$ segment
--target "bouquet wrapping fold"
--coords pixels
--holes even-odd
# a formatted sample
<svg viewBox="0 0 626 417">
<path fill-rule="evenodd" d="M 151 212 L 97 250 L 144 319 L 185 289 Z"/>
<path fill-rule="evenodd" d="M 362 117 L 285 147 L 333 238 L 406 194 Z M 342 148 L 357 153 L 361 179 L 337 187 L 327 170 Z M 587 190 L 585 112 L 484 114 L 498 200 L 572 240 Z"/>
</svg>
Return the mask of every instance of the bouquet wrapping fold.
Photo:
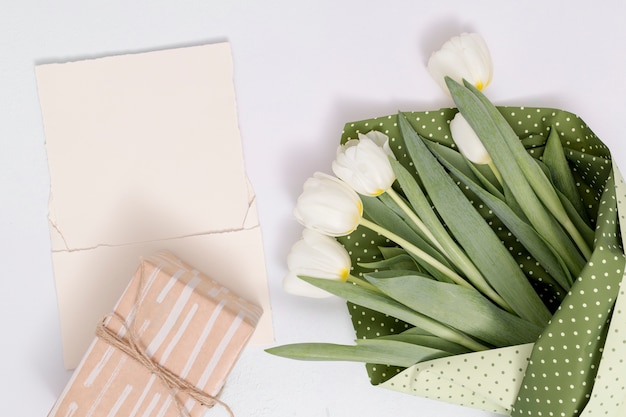
<svg viewBox="0 0 626 417">
<path fill-rule="evenodd" d="M 499 111 L 512 127 L 531 156 L 541 160 L 548 136 L 557 134 L 586 212 L 595 228 L 594 243 L 591 257 L 565 297 L 557 297 L 541 279 L 542 271 L 539 265 L 478 198 L 472 199 L 477 210 L 490 223 L 528 278 L 554 314 L 549 324 L 535 343 L 531 343 L 436 359 L 405 368 L 372 364 L 366 365 L 372 383 L 390 389 L 512 416 L 626 416 L 626 321 L 624 314 L 626 307 L 624 264 L 623 236 L 618 223 L 626 214 L 626 187 L 608 149 L 579 117 L 565 111 L 541 108 L 499 107 Z M 376 130 L 389 136 L 390 145 L 399 162 L 409 169 L 412 162 L 406 152 L 396 115 L 345 124 L 341 142 L 356 138 L 358 134 Z M 428 112 L 404 113 L 414 129 L 424 139 L 454 149 L 449 125 L 457 109 L 441 109 Z M 411 326 L 399 320 L 354 304 L 347 303 L 358 338 L 365 339 L 400 333 Z M 338 238 L 351 255 L 356 274 L 368 272 L 359 265 L 381 259 L 379 247 L 391 245 L 388 240 L 360 226 L 350 235 Z"/>
</svg>

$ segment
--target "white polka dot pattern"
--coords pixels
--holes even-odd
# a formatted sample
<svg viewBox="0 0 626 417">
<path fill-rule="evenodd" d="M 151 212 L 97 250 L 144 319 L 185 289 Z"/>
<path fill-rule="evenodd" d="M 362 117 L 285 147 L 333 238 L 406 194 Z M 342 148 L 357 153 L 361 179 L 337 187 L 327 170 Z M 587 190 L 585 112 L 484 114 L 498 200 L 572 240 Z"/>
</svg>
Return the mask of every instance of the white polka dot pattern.
<svg viewBox="0 0 626 417">
<path fill-rule="evenodd" d="M 432 360 L 415 365 L 380 385 L 383 387 L 419 396 L 480 409 L 501 414 L 509 414 L 518 392 L 528 361 L 533 344 L 520 345 Z"/>
<path fill-rule="evenodd" d="M 546 329 L 535 344 L 523 382 L 512 415 L 516 417 L 527 416 L 543 416 L 574 417 L 580 415 L 588 401 L 599 363 L 611 314 L 624 272 L 624 257 L 617 225 L 617 201 L 613 179 L 609 178 L 599 209 L 593 254 Z"/>
<path fill-rule="evenodd" d="M 618 296 L 611 319 L 611 323 L 609 327 L 596 380 L 589 401 L 583 412 L 581 417 L 610 416 L 618 417 L 626 416 L 626 292 L 626 275 L 621 282 Z M 626 221 L 626 183 L 615 166 L 616 191 L 620 222 Z M 621 229 L 622 241 L 626 241 L 626 229 Z"/>
<path fill-rule="evenodd" d="M 616 197 L 614 186 L 603 194 L 605 182 L 611 182 L 612 165 L 608 150 L 578 116 L 560 110 L 548 109 L 501 107 L 500 111 L 520 137 L 528 152 L 537 159 L 541 159 L 547 135 L 554 129 L 559 135 L 585 208 L 596 228 L 596 240 L 592 259 L 568 294 L 560 294 L 544 282 L 543 277 L 546 273 L 481 201 L 473 197 L 475 207 L 498 234 L 545 302 L 555 310 L 559 307 L 549 327 L 535 345 L 531 356 L 532 344 L 523 345 L 445 358 L 418 364 L 406 369 L 368 363 L 367 370 L 373 384 L 412 394 L 514 416 L 565 417 L 594 416 L 626 417 L 625 391 L 626 373 L 626 296 L 617 297 L 624 270 L 624 262 L 616 211 L 618 197 L 621 213 L 626 213 L 626 191 L 619 191 Z M 399 333 L 411 327 L 402 321 L 349 303 L 349 310 L 358 338 L 370 338 Z M 379 246 L 388 247 L 392 243 L 375 233 L 359 228 L 349 236 L 339 239 L 348 250 L 353 262 L 353 274 L 360 275 L 365 271 L 358 265 L 383 259 Z M 411 170 L 412 164 L 406 153 L 403 139 L 397 125 L 397 115 L 346 124 L 342 142 L 372 130 L 377 130 L 389 135 L 391 147 L 400 163 Z M 449 130 L 449 122 L 456 112 L 454 108 L 427 112 L 406 113 L 408 120 L 421 136 L 454 149 Z M 457 182 L 468 196 L 473 196 L 461 183 Z M 607 344 L 603 345 L 608 331 Z M 613 321 L 608 325 L 612 313 Z"/>
</svg>

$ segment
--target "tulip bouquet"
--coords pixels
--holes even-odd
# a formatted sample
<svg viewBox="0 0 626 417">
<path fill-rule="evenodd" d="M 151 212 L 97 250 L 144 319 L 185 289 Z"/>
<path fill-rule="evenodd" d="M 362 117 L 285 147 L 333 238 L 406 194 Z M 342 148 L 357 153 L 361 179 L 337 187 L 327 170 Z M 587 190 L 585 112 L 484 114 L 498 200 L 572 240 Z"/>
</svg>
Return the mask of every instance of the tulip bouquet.
<svg viewBox="0 0 626 417">
<path fill-rule="evenodd" d="M 579 117 L 561 110 L 517 107 L 496 108 L 481 91 L 491 80 L 491 58 L 483 40 L 476 34 L 464 34 L 449 41 L 429 62 L 429 71 L 456 103 L 456 108 L 404 113 L 347 124 L 331 170 L 336 176 L 318 173 L 306 181 L 295 210 L 296 219 L 305 226 L 302 239 L 294 245 L 288 259 L 289 274 L 284 281 L 284 289 L 294 294 L 318 297 L 335 295 L 346 299 L 357 336 L 356 344 L 303 343 L 269 348 L 270 353 L 295 359 L 364 361 L 373 384 L 401 391 L 516 416 L 626 415 L 626 389 L 620 378 L 626 374 L 626 321 L 623 316 L 625 298 L 620 292 L 625 260 L 618 216 L 626 191 L 608 150 Z"/>
</svg>

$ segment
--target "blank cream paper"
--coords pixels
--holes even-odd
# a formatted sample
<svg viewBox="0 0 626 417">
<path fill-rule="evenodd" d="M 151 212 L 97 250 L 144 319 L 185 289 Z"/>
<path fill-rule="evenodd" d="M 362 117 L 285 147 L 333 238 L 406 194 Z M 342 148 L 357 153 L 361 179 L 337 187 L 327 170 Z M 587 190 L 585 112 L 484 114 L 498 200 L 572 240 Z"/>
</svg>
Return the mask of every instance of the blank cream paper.
<svg viewBox="0 0 626 417">
<path fill-rule="evenodd" d="M 65 365 L 71 369 L 77 365 L 93 338 L 95 326 L 102 316 L 111 310 L 131 278 L 141 257 L 160 250 L 169 251 L 223 285 L 262 307 L 265 312 L 250 343 L 260 345 L 273 342 L 269 299 L 261 235 L 254 195 L 245 174 L 235 100 L 231 51 L 228 43 L 216 44 L 100 58 L 69 63 L 38 65 L 36 73 L 45 132 L 51 183 L 49 210 L 52 257 L 60 317 Z"/>
</svg>

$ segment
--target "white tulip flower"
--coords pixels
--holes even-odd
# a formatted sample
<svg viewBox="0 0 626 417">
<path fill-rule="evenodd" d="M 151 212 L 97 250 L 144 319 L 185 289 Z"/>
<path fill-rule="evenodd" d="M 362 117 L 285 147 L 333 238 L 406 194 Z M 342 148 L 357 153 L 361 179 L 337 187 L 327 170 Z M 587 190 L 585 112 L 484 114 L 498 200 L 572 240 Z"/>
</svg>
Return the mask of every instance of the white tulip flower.
<svg viewBox="0 0 626 417">
<path fill-rule="evenodd" d="M 301 239 L 293 245 L 287 258 L 287 262 L 289 271 L 283 281 L 283 289 L 290 294 L 315 298 L 321 298 L 333 296 L 331 294 L 302 280 L 297 276 L 306 276 L 340 281 L 344 282 L 348 279 L 351 267 L 350 257 L 346 250 L 336 239 L 309 229 L 304 229 Z"/>
<path fill-rule="evenodd" d="M 492 160 L 484 145 L 470 125 L 460 112 L 458 112 L 450 123 L 450 129 L 452 137 L 460 152 L 470 161 L 477 164 L 490 164 Z"/>
<path fill-rule="evenodd" d="M 353 189 L 344 182 L 337 178 L 317 171 L 313 176 L 305 181 L 302 193 L 298 199 L 294 213 L 297 220 L 304 226 L 330 236 L 343 236 L 349 234 L 356 229 L 362 219 L 363 207 L 360 197 Z"/>
<path fill-rule="evenodd" d="M 491 83 L 493 72 L 493 66 L 491 56 L 488 48 L 484 40 L 479 34 L 473 33 L 465 33 L 454 37 L 445 43 L 440 50 L 433 53 L 428 62 L 427 67 L 429 73 L 445 92 L 449 94 L 447 86 L 445 82 L 445 75 L 462 84 L 464 79 L 471 83 L 479 90 L 486 88 Z"/>
<path fill-rule="evenodd" d="M 353 139 L 338 147 L 336 157 L 332 164 L 332 169 L 335 175 L 352 187 L 357 193 L 368 196 L 377 196 L 388 190 L 397 179 L 388 158 L 394 156 L 388 144 L 389 140 L 385 134 L 377 131 L 372 131 L 366 134 L 358 134 L 359 140 Z"/>
</svg>

